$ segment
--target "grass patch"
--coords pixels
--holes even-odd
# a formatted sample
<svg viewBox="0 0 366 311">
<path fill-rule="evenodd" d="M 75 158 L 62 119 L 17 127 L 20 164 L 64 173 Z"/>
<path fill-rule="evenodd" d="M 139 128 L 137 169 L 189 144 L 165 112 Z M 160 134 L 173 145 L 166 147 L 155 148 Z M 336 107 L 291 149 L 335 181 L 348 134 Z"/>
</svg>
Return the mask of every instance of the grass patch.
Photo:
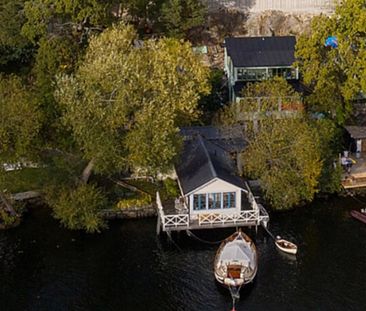
<svg viewBox="0 0 366 311">
<path fill-rule="evenodd" d="M 18 170 L 5 172 L 3 177 L 4 177 L 1 183 L 1 190 L 7 190 L 7 192 L 12 193 L 22 192 L 42 189 L 46 185 L 47 185 L 49 180 L 49 176 L 48 172 L 46 168 L 25 168 Z"/>
<path fill-rule="evenodd" d="M 168 178 L 162 182 L 161 181 L 153 182 L 146 180 L 138 179 L 125 181 L 129 184 L 147 193 L 151 196 L 152 200 L 155 200 L 156 193 L 158 190 L 162 201 L 168 200 L 169 199 L 173 199 L 179 196 L 180 193 L 178 185 L 176 181 L 172 179 Z"/>
</svg>

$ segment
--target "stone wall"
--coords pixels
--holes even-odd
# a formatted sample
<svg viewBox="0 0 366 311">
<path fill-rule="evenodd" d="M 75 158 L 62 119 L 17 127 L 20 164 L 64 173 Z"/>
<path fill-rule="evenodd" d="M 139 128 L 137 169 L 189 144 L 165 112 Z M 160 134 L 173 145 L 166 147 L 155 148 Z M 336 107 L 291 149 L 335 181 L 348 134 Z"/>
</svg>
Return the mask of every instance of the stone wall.
<svg viewBox="0 0 366 311">
<path fill-rule="evenodd" d="M 156 206 L 152 204 L 150 205 L 139 207 L 132 207 L 116 210 L 118 209 L 112 209 L 104 210 L 101 212 L 102 216 L 106 219 L 135 219 L 142 218 L 153 217 L 157 215 Z"/>
</svg>

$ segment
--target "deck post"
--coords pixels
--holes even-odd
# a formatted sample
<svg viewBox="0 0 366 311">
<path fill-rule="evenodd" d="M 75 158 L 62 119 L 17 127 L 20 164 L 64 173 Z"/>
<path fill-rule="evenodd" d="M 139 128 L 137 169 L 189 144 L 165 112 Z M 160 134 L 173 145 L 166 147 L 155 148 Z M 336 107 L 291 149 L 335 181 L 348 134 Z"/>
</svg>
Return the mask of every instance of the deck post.
<svg viewBox="0 0 366 311">
<path fill-rule="evenodd" d="M 170 231 L 166 231 L 166 232 L 169 242 L 173 242 L 172 238 L 171 233 Z"/>
<path fill-rule="evenodd" d="M 160 235 L 161 225 L 161 219 L 160 214 L 158 209 L 157 215 L 157 219 L 156 234 L 159 235 Z"/>
</svg>

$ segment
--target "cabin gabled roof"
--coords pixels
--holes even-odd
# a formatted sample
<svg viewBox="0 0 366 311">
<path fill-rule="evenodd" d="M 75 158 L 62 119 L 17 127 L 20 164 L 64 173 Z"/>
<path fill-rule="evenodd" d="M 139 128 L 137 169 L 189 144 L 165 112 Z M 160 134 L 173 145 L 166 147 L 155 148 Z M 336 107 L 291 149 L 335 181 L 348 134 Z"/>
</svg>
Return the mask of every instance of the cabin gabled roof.
<svg viewBox="0 0 366 311">
<path fill-rule="evenodd" d="M 235 125 L 231 126 L 224 126 L 220 127 L 208 126 L 196 126 L 184 127 L 180 129 L 180 133 L 184 136 L 184 140 L 188 140 L 195 139 L 199 135 L 204 139 L 219 146 L 228 152 L 241 152 L 245 148 L 246 144 L 245 131 L 244 126 L 240 125 Z"/>
<path fill-rule="evenodd" d="M 231 57 L 234 67 L 266 67 L 287 66 L 291 66 L 295 60 L 295 52 L 296 38 L 293 36 L 275 36 L 271 37 L 234 37 L 225 39 L 225 45 L 228 55 Z"/>
<path fill-rule="evenodd" d="M 245 188 L 243 179 L 236 175 L 236 169 L 235 164 L 229 153 L 219 146 L 205 139 L 200 135 L 198 135 L 193 138 L 185 141 L 181 155 L 180 160 L 176 166 L 176 171 L 180 185 L 184 194 L 187 194 L 191 192 L 214 179 L 218 178 L 229 183 L 241 188 Z"/>
</svg>

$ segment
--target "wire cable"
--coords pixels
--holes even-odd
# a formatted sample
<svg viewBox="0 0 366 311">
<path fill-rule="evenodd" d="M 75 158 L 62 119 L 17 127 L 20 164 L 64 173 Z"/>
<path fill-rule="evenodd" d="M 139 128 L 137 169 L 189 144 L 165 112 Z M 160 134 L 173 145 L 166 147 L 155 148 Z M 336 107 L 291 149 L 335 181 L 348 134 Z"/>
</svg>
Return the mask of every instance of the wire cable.
<svg viewBox="0 0 366 311">
<path fill-rule="evenodd" d="M 192 237 L 201 242 L 206 244 L 215 245 L 222 243 L 225 239 L 217 241 L 208 241 L 200 238 L 194 234 L 189 230 L 186 230 L 188 236 L 191 237 Z"/>
</svg>

